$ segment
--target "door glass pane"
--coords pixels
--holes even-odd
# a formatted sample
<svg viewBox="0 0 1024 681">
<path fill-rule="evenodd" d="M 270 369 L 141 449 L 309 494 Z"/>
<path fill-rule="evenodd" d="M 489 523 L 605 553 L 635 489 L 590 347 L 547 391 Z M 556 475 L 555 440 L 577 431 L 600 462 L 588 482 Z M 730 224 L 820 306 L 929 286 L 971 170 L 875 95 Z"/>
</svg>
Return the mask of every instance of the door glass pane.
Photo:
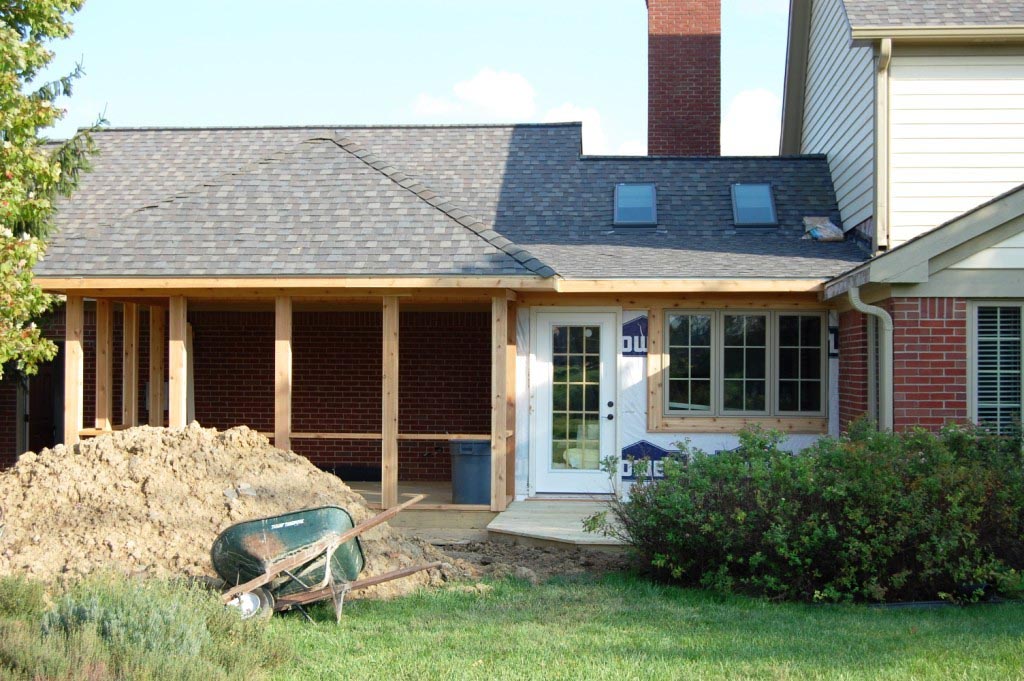
<svg viewBox="0 0 1024 681">
<path fill-rule="evenodd" d="M 553 401 L 552 406 L 552 458 L 550 464 L 552 470 L 598 470 L 600 466 L 600 327 L 583 325 L 575 326 L 552 326 L 552 384 Z M 566 340 L 559 345 L 560 338 Z"/>
</svg>

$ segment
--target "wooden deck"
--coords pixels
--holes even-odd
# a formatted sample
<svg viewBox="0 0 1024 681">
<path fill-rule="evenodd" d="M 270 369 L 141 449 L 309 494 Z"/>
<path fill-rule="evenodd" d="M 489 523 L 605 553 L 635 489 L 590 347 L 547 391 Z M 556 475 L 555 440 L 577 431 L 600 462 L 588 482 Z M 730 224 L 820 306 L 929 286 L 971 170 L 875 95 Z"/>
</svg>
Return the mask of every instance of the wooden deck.
<svg viewBox="0 0 1024 681">
<path fill-rule="evenodd" d="M 606 509 L 608 505 L 602 501 L 586 500 L 546 500 L 532 499 L 524 501 L 516 501 L 500 514 L 486 527 L 491 539 L 549 546 L 560 546 L 565 548 L 618 550 L 624 548 L 623 543 L 615 538 L 587 532 L 583 529 L 583 520 L 588 516 Z"/>
</svg>

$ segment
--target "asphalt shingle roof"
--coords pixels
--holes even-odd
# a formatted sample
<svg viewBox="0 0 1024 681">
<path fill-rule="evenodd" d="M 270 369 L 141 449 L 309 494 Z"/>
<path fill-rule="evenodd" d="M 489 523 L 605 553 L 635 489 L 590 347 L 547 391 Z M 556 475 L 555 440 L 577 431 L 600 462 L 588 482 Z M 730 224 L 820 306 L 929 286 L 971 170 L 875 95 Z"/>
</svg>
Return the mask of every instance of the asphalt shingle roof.
<svg viewBox="0 0 1024 681">
<path fill-rule="evenodd" d="M 634 278 L 829 277 L 848 269 L 866 256 L 852 243 L 821 243 L 800 239 L 804 215 L 825 215 L 840 220 L 825 157 L 763 158 L 639 158 L 581 157 L 581 128 L 577 123 L 551 125 L 176 129 L 112 129 L 95 135 L 101 152 L 74 196 L 59 207 L 56 236 L 37 273 L 50 276 L 473 275 L 563 276 L 569 278 Z M 730 183 L 772 182 L 781 226 L 770 230 L 741 230 L 732 226 Z M 659 228 L 615 228 L 611 223 L 613 186 L 616 182 L 655 182 L 658 187 Z"/>
<path fill-rule="evenodd" d="M 949 0 L 844 0 L 849 21 L 852 26 L 860 28 L 877 27 L 907 27 L 986 26 L 1024 25 L 1024 4 L 1019 0 L 970 0 L 970 2 Z"/>
</svg>

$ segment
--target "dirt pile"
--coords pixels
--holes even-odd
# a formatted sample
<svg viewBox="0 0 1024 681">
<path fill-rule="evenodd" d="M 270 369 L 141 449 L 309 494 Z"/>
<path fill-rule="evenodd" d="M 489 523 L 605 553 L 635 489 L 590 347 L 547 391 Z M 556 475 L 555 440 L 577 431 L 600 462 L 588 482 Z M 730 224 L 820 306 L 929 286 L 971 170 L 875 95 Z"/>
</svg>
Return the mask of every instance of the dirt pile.
<svg viewBox="0 0 1024 681">
<path fill-rule="evenodd" d="M 113 569 L 128 574 L 213 576 L 208 552 L 217 534 L 233 523 L 314 506 L 337 505 L 347 509 L 357 523 L 373 514 L 363 499 L 334 475 L 320 471 L 304 457 L 272 447 L 264 436 L 243 426 L 220 432 L 194 424 L 183 430 L 140 427 L 85 441 L 69 449 L 63 446 L 21 456 L 15 467 L 0 474 L 0 506 L 5 526 L 0 541 L 0 575 L 18 573 L 42 579 L 73 579 L 96 571 Z M 451 560 L 426 542 L 406 538 L 385 524 L 362 535 L 367 564 L 364 577 L 436 560 Z M 362 591 L 361 596 L 389 597 L 463 574 L 461 568 L 445 568 L 441 571 L 424 572 Z"/>
</svg>

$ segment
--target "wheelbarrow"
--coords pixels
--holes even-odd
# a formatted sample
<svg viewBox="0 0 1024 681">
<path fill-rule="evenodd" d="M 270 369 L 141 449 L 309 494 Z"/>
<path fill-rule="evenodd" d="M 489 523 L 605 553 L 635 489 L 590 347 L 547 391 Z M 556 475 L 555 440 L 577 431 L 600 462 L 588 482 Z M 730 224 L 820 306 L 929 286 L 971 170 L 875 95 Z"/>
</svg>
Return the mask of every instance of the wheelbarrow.
<svg viewBox="0 0 1024 681">
<path fill-rule="evenodd" d="M 359 536 L 423 499 L 426 495 L 418 495 L 355 526 L 351 516 L 345 509 L 335 506 L 318 507 L 281 515 L 237 523 L 224 530 L 215 540 L 211 550 L 211 559 L 217 575 L 231 586 L 222 596 L 223 604 L 239 608 L 242 618 L 265 616 L 294 608 L 310 619 L 302 606 L 316 602 L 332 600 L 336 621 L 340 621 L 344 599 L 347 593 L 441 566 L 440 561 L 406 568 L 363 579 L 358 579 L 366 564 Z"/>
</svg>

